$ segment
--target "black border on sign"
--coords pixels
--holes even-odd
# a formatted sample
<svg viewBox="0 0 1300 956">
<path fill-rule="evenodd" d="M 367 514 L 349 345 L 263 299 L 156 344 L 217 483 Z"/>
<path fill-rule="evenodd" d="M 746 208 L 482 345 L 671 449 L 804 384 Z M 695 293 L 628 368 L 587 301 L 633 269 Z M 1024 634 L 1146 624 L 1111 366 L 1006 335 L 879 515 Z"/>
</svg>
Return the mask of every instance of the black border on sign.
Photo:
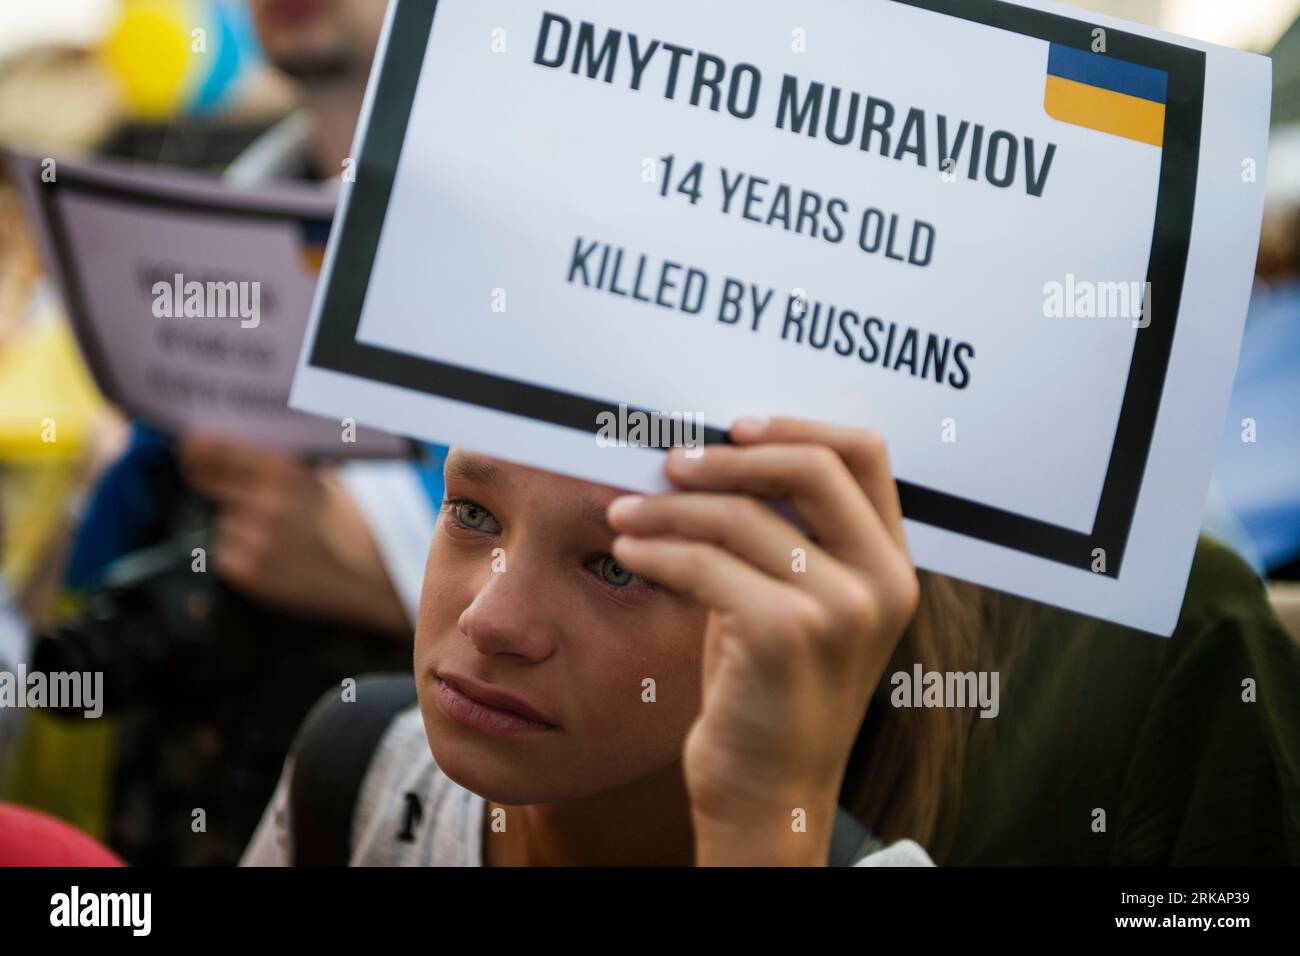
<svg viewBox="0 0 1300 956">
<path fill-rule="evenodd" d="M 898 485 L 906 518 L 1091 572 L 1094 548 L 1105 549 L 1106 569 L 1097 573 L 1118 579 L 1150 448 L 1176 327 L 1189 248 L 1198 171 L 1205 74 L 1205 53 L 1110 28 L 1106 30 L 1107 55 L 1165 71 L 1169 77 L 1164 141 L 1148 275 L 1154 293 L 1150 325 L 1136 336 L 1125 393 L 1092 531 L 1080 532 L 901 480 Z M 394 0 L 396 6 L 350 199 L 341 213 L 338 239 L 309 365 L 595 434 L 600 412 L 617 412 L 619 403 L 566 392 L 358 342 L 359 322 L 438 0 Z M 1094 23 L 996 0 L 891 0 L 896 2 L 1091 52 Z M 726 432 L 713 426 L 705 430 L 705 443 L 726 443 Z"/>
</svg>

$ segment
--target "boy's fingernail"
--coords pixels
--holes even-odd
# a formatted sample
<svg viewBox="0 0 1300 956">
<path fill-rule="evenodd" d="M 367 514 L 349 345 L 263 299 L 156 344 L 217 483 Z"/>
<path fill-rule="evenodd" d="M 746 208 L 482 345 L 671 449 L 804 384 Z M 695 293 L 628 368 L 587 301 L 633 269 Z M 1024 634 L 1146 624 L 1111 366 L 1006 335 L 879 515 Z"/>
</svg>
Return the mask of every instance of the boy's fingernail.
<svg viewBox="0 0 1300 956">
<path fill-rule="evenodd" d="M 670 464 L 676 469 L 689 469 L 702 459 L 705 449 L 701 446 L 694 446 L 689 448 L 681 447 L 676 447 L 670 450 L 669 455 Z"/>
<path fill-rule="evenodd" d="M 615 519 L 625 517 L 634 511 L 644 499 L 641 495 L 627 495 L 616 499 L 609 505 L 609 516 Z"/>
<path fill-rule="evenodd" d="M 737 420 L 733 425 L 732 430 L 735 431 L 739 430 L 754 435 L 760 434 L 768 427 L 769 419 L 765 417 L 744 417 Z"/>
</svg>

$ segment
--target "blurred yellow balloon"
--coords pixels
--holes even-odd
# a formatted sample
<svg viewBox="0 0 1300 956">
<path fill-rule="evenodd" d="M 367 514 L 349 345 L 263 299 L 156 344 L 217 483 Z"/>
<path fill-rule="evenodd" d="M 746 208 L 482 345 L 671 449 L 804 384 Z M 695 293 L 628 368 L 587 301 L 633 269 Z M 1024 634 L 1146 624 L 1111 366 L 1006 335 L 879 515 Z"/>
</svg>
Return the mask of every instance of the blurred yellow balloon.
<svg viewBox="0 0 1300 956">
<path fill-rule="evenodd" d="M 161 119 L 175 113 L 185 100 L 194 81 L 193 31 L 199 27 L 200 18 L 195 4 L 182 0 L 125 0 L 123 12 L 105 43 L 103 52 L 109 69 L 117 81 L 129 109 L 142 118 Z"/>
</svg>

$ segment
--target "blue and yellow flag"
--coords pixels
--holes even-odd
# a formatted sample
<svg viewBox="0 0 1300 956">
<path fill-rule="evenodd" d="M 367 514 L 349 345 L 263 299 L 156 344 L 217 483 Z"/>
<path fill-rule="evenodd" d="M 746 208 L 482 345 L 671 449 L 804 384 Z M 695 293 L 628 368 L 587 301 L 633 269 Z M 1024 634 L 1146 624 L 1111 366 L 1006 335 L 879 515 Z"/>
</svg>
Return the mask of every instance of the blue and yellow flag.
<svg viewBox="0 0 1300 956">
<path fill-rule="evenodd" d="M 331 222 L 301 222 L 300 227 L 300 238 L 299 257 L 304 268 L 313 275 L 319 275 L 322 267 L 331 226 Z"/>
<path fill-rule="evenodd" d="M 1163 145 L 1167 96 L 1168 74 L 1164 71 L 1053 43 L 1049 51 L 1044 107 L 1050 116 L 1064 122 L 1158 146 Z"/>
</svg>

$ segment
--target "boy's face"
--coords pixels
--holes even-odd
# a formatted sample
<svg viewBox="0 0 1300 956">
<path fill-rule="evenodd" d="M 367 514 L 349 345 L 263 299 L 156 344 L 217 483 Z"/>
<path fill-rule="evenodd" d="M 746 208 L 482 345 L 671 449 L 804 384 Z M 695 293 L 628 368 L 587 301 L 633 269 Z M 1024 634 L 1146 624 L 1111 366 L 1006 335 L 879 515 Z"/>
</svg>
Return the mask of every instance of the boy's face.
<svg viewBox="0 0 1300 956">
<path fill-rule="evenodd" d="M 700 707 L 700 655 L 707 610 L 625 571 L 608 554 L 614 535 L 605 522 L 606 507 L 621 491 L 453 450 L 446 463 L 446 498 L 430 550 L 415 641 L 414 667 L 424 722 L 436 763 L 453 780 L 490 800 L 509 806 L 554 802 L 594 796 L 643 779 L 680 759 L 683 740 Z M 524 723 L 464 699 L 490 697 L 493 691 L 510 695 L 551 725 Z"/>
</svg>

